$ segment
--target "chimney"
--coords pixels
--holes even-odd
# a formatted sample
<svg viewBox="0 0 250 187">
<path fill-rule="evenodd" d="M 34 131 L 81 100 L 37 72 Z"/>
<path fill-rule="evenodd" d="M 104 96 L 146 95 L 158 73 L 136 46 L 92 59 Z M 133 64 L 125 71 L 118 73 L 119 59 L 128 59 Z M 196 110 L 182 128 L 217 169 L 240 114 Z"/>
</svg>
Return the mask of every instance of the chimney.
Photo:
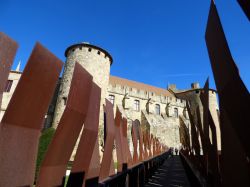
<svg viewBox="0 0 250 187">
<path fill-rule="evenodd" d="M 192 83 L 191 86 L 192 89 L 196 89 L 200 88 L 199 83 L 197 81 L 196 83 Z"/>
</svg>

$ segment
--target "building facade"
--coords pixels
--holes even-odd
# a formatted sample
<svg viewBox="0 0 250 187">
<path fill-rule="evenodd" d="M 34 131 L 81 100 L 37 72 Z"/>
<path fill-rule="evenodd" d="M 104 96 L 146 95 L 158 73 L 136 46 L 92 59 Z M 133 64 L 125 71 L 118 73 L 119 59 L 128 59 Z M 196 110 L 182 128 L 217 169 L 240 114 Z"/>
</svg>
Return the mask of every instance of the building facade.
<svg viewBox="0 0 250 187">
<path fill-rule="evenodd" d="M 93 77 L 93 81 L 102 89 L 100 105 L 101 106 L 100 113 L 100 139 L 102 139 L 103 129 L 103 109 L 102 107 L 106 98 L 110 100 L 113 104 L 115 113 L 117 107 L 128 120 L 129 125 L 128 132 L 130 142 L 131 140 L 131 125 L 133 120 L 139 120 L 143 129 L 150 130 L 150 132 L 160 139 L 160 141 L 171 147 L 180 147 L 179 126 L 179 116 L 182 115 L 188 124 L 189 120 L 185 105 L 187 100 L 195 103 L 200 104 L 196 97 L 197 90 L 201 90 L 197 84 L 192 84 L 192 88 L 185 90 L 178 90 L 175 85 L 171 85 L 166 89 L 164 89 L 114 76 L 110 76 L 110 68 L 113 61 L 111 56 L 108 52 L 101 48 L 87 43 L 80 43 L 71 46 L 65 50 L 65 54 L 66 60 L 62 77 L 58 81 L 58 85 L 55 91 L 54 97 L 48 110 L 48 113 L 45 117 L 45 128 L 52 127 L 56 128 L 60 120 L 66 104 L 74 68 L 76 62 L 83 66 Z M 2 117 L 10 99 L 20 78 L 22 73 L 19 71 L 11 71 L 9 77 L 5 92 L 3 95 L 3 100 L 1 108 L 0 119 Z M 211 107 L 217 125 L 219 124 L 218 117 L 215 113 L 218 109 L 215 90 L 211 90 L 211 95 L 210 99 Z"/>
</svg>

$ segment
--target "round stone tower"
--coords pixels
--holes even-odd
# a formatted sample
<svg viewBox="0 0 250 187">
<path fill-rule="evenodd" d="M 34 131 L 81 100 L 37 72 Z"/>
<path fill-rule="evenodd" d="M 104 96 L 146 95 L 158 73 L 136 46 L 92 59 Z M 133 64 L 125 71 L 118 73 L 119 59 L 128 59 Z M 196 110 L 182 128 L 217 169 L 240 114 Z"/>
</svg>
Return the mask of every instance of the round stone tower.
<svg viewBox="0 0 250 187">
<path fill-rule="evenodd" d="M 56 128 L 59 122 L 63 112 L 65 108 L 70 87 L 72 76 L 74 69 L 75 63 L 77 62 L 89 72 L 93 77 L 93 81 L 102 89 L 101 94 L 101 103 L 100 107 L 104 103 L 106 96 L 109 80 L 110 71 L 110 67 L 113 61 L 111 56 L 108 52 L 101 48 L 87 43 L 81 43 L 70 46 L 66 49 L 65 53 L 66 61 L 63 74 L 59 91 L 53 119 L 52 127 Z M 104 122 L 103 121 L 103 107 L 101 107 L 100 114 L 100 123 Z"/>
</svg>

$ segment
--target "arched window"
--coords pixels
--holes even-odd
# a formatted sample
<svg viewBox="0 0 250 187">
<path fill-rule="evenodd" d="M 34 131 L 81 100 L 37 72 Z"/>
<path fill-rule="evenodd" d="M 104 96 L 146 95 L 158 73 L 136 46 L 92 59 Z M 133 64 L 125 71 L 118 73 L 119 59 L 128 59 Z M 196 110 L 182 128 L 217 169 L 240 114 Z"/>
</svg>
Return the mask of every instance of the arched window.
<svg viewBox="0 0 250 187">
<path fill-rule="evenodd" d="M 140 101 L 139 100 L 135 100 L 134 103 L 134 110 L 136 111 L 140 111 Z"/>
<path fill-rule="evenodd" d="M 161 105 L 157 104 L 155 106 L 155 111 L 157 115 L 160 115 L 160 106 Z"/>
<path fill-rule="evenodd" d="M 109 100 L 114 106 L 115 96 L 114 95 L 109 95 Z"/>
<path fill-rule="evenodd" d="M 174 117 L 177 118 L 178 118 L 178 108 L 174 108 Z"/>
</svg>

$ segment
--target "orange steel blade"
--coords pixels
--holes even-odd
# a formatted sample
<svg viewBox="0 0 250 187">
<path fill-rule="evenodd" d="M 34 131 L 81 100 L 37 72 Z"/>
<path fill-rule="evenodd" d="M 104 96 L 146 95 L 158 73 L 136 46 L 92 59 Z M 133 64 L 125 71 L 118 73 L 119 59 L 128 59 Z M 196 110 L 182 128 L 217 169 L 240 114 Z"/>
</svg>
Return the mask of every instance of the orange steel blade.
<svg viewBox="0 0 250 187">
<path fill-rule="evenodd" d="M 148 139 L 146 131 L 144 131 L 142 132 L 143 140 L 144 152 L 143 159 L 146 160 L 147 160 L 149 156 L 148 151 L 148 144 L 147 146 L 148 142 Z"/>
<path fill-rule="evenodd" d="M 99 181 L 100 169 L 101 165 L 100 164 L 100 160 L 99 145 L 98 136 L 96 141 L 94 149 L 91 160 L 87 175 L 86 176 L 85 184 L 83 184 L 83 187 L 85 186 L 88 187 L 97 186 Z"/>
<path fill-rule="evenodd" d="M 40 133 L 44 120 L 44 118 L 53 95 L 59 76 L 62 66 L 62 62 L 41 45 L 42 44 L 37 43 L 34 48 L 26 66 L 8 106 L 4 116 L 2 120 L 2 124 L 0 132 L 0 165 L 1 163 L 0 172 L 0 186 L 8 187 L 19 186 L 32 186 L 34 181 L 35 164 Z"/>
<path fill-rule="evenodd" d="M 139 141 L 139 161 L 143 161 L 145 153 L 143 152 L 145 151 L 143 147 L 143 137 L 141 128 L 139 120 L 136 120 L 139 122 L 136 122 L 140 125 L 138 127 Z"/>
<path fill-rule="evenodd" d="M 132 124 L 132 134 L 133 148 L 134 148 L 133 151 L 133 164 L 139 163 L 138 162 L 138 150 L 137 152 L 138 148 L 138 141 L 139 139 L 138 134 L 138 130 L 137 132 L 139 125 L 137 120 L 135 121 L 133 121 Z"/>
<path fill-rule="evenodd" d="M 99 123 L 100 106 L 101 94 L 101 89 L 94 83 L 93 82 L 92 86 L 89 104 L 88 110 L 86 118 L 84 125 L 84 127 L 78 147 L 76 154 L 71 171 L 68 181 L 68 183 L 72 186 L 82 186 L 82 185 L 86 179 L 86 177 L 84 177 L 88 172 L 92 156 L 95 146 L 97 140 Z"/>
<path fill-rule="evenodd" d="M 113 106 L 111 102 L 106 99 L 106 104 L 104 107 L 104 109 L 106 117 L 106 138 L 104 148 L 103 158 L 102 160 L 99 179 L 101 181 L 109 177 L 110 171 L 110 167 L 112 166 L 113 158 L 113 148 L 115 136 L 115 123 L 114 119 Z"/>
<path fill-rule="evenodd" d="M 83 68 L 76 62 L 71 85 L 70 92 L 69 92 L 67 104 L 54 136 L 48 148 L 47 153 L 42 163 L 37 183 L 37 186 L 56 186 L 61 185 L 63 178 L 66 173 L 67 164 L 69 160 L 79 135 L 86 117 L 89 101 L 90 94 L 92 86 L 92 76 Z"/>
<path fill-rule="evenodd" d="M 132 165 L 132 158 L 131 153 L 129 147 L 127 135 L 127 120 L 128 119 L 124 118 L 122 120 L 122 140 L 124 148 L 126 162 L 128 165 L 128 167 L 131 167 Z"/>
<path fill-rule="evenodd" d="M 220 116 L 221 120 L 221 138 L 222 142 L 221 161 L 220 167 L 221 165 L 222 186 L 250 186 L 249 173 L 249 162 L 250 150 L 249 138 L 250 130 L 250 123 L 249 112 L 250 100 L 249 93 L 246 87 L 240 77 L 238 69 L 232 57 L 223 29 L 216 7 L 213 1 L 211 1 L 209 16 L 206 31 L 206 42 L 210 60 L 219 97 L 220 102 L 219 102 L 221 114 Z"/>
<path fill-rule="evenodd" d="M 0 109 L 1 107 L 2 95 L 5 90 L 6 82 L 7 82 L 9 73 L 15 56 L 16 52 L 18 48 L 18 44 L 13 40 L 6 35 L 4 33 L 0 32 Z"/>
<path fill-rule="evenodd" d="M 117 171 L 120 172 L 122 171 L 124 164 L 126 164 L 125 154 L 124 149 L 121 132 L 122 119 L 122 115 L 117 106 L 116 112 L 115 123 L 115 142 L 116 146 L 117 162 L 118 162 L 117 167 Z"/>
<path fill-rule="evenodd" d="M 247 156 L 250 157 L 250 145 L 249 143 L 250 125 L 249 111 L 250 101 L 249 92 L 241 79 L 238 69 L 233 59 L 228 45 L 226 39 L 220 20 L 215 4 L 212 1 L 209 16 L 206 32 L 206 42 L 208 50 L 210 60 L 219 97 L 220 105 L 227 114 L 228 117 L 231 122 L 232 127 L 237 135 L 245 151 Z M 222 130 L 220 134 L 223 134 Z"/>
</svg>

